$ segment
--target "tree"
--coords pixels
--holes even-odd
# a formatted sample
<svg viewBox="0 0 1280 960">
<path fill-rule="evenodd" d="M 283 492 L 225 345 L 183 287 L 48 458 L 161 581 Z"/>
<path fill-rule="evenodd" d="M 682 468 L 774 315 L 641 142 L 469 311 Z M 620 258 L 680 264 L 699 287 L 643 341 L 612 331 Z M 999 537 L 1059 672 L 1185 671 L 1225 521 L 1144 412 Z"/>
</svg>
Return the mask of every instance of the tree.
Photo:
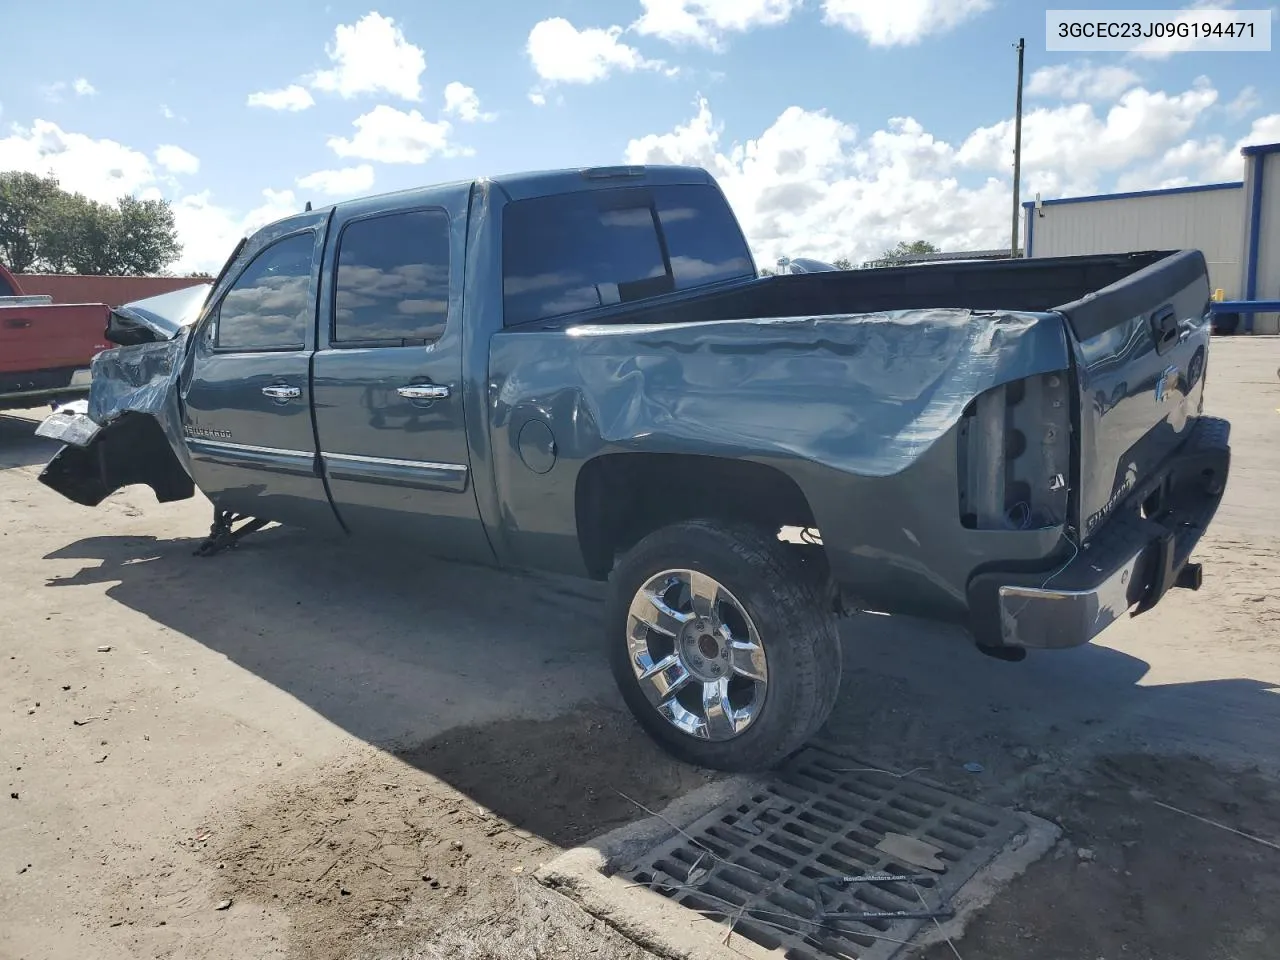
<svg viewBox="0 0 1280 960">
<path fill-rule="evenodd" d="M 115 227 L 114 246 L 122 274 L 156 274 L 180 256 L 183 248 L 178 239 L 174 215 L 167 201 L 154 199 L 141 201 L 131 196 L 125 196 L 118 201 L 119 219 Z"/>
<path fill-rule="evenodd" d="M 112 209 L 78 194 L 69 194 L 60 191 L 47 206 L 37 222 L 34 233 L 38 254 L 38 267 L 52 273 L 101 274 L 112 273 Z"/>
<path fill-rule="evenodd" d="M 80 194 L 63 191 L 54 177 L 41 178 L 25 172 L 0 173 L 0 257 L 19 273 L 37 269 L 63 273 L 140 275 L 158 273 L 182 254 L 173 213 L 167 201 L 122 197 L 115 205 L 100 203 Z"/>
<path fill-rule="evenodd" d="M 838 270 L 844 271 L 853 269 L 853 262 L 848 258 L 842 257 L 835 260 L 832 265 Z"/>
<path fill-rule="evenodd" d="M 0 260 L 15 272 L 27 272 L 39 259 L 36 236 L 39 230 L 38 222 L 61 192 L 56 179 L 52 177 L 40 177 L 31 173 L 15 171 L 0 173 Z"/>
<path fill-rule="evenodd" d="M 900 241 L 893 247 L 886 250 L 881 254 L 880 261 L 892 263 L 897 262 L 908 256 L 938 253 L 940 249 L 931 242 L 923 240 L 910 241 Z"/>
</svg>

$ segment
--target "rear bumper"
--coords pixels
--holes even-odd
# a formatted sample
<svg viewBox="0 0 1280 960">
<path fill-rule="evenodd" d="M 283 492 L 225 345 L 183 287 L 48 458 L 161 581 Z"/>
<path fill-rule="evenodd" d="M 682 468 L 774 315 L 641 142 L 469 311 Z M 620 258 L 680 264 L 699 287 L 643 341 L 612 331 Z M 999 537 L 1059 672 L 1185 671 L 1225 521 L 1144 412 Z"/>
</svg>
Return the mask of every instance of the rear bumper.
<svg viewBox="0 0 1280 960">
<path fill-rule="evenodd" d="M 1199 587 L 1199 565 L 1189 564 L 1189 558 L 1216 512 L 1226 485 L 1230 462 L 1229 422 L 1203 416 L 1182 448 L 1127 501 L 1128 508 L 1112 517 L 1092 541 L 1055 572 L 985 572 L 972 579 L 969 592 L 975 638 L 984 646 L 1026 648 L 1067 648 L 1087 643 L 1132 609 L 1135 615 L 1151 608 L 1174 586 Z M 1148 519 L 1140 515 L 1143 502 L 1151 505 Z"/>
</svg>

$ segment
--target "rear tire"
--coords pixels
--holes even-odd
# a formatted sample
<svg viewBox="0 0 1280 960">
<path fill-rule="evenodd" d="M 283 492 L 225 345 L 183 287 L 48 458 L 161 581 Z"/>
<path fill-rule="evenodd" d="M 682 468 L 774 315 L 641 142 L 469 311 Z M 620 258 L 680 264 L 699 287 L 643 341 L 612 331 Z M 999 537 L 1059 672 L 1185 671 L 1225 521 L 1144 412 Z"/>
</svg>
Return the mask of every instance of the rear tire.
<svg viewBox="0 0 1280 960">
<path fill-rule="evenodd" d="M 692 520 L 666 527 L 649 535 L 622 557 L 610 576 L 605 620 L 611 667 L 624 700 L 646 732 L 673 755 L 689 763 L 734 772 L 769 769 L 796 750 L 816 733 L 832 710 L 840 687 L 841 648 L 828 585 L 772 534 L 749 525 Z"/>
</svg>

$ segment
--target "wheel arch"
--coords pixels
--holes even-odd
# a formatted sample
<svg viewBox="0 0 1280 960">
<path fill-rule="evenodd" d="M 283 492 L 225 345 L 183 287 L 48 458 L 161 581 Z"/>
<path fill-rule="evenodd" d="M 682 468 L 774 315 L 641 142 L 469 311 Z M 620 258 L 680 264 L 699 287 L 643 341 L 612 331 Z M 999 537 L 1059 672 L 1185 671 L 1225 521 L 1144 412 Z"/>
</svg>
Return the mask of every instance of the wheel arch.
<svg viewBox="0 0 1280 960">
<path fill-rule="evenodd" d="M 575 516 L 579 546 L 586 571 L 595 579 L 606 579 L 618 555 L 625 552 L 651 532 L 681 521 L 701 519 L 748 523 L 777 530 L 783 527 L 816 527 L 813 511 L 800 485 L 781 469 L 758 461 L 700 454 L 631 452 L 603 454 L 588 461 L 579 471 L 575 486 Z"/>
</svg>

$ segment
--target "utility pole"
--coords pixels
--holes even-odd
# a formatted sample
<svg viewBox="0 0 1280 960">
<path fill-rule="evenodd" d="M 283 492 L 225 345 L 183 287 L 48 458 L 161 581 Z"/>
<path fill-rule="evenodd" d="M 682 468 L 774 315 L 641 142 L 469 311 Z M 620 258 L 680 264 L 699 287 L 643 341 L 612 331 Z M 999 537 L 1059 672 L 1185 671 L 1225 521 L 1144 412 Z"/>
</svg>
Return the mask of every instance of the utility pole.
<svg viewBox="0 0 1280 960">
<path fill-rule="evenodd" d="M 1025 38 L 1020 38 L 1016 46 L 1017 54 L 1017 85 L 1015 121 L 1013 192 L 1011 238 L 1011 258 L 1016 257 L 1019 246 L 1021 135 L 1022 131 L 1022 103 Z"/>
</svg>

